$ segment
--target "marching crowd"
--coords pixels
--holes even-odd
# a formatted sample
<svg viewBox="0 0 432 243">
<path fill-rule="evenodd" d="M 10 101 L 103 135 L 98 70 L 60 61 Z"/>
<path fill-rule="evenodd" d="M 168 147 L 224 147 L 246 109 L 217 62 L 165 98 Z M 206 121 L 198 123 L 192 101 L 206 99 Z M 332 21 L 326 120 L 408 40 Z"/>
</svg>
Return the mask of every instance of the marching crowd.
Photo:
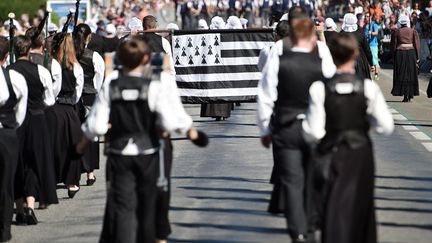
<svg viewBox="0 0 432 243">
<path fill-rule="evenodd" d="M 178 96 L 169 36 L 164 38 L 151 31 L 157 29 L 157 19 L 145 11 L 159 6 L 142 7 L 137 1 L 124 1 L 122 8 L 93 5 L 93 13 L 103 13 L 105 19 L 77 24 L 71 14 L 60 32 L 55 25 L 48 26 L 44 34 L 44 14 L 31 24 L 15 20 L 5 21 L 0 44 L 0 171 L 0 242 L 8 241 L 15 203 L 17 224 L 32 225 L 39 223 L 34 210 L 37 201 L 40 210 L 58 202 L 56 191 L 57 184 L 64 184 L 71 199 L 79 192 L 81 173 L 86 174 L 88 187 L 97 182 L 93 171 L 99 168 L 99 136 L 105 135 L 107 166 L 108 196 L 100 242 L 166 242 L 171 231 L 168 217 L 172 155 L 171 133 L 176 132 L 185 135 L 198 146 L 206 146 L 209 140 L 204 133 L 195 129 Z M 261 52 L 259 65 L 263 76 L 258 86 L 257 121 L 264 148 L 272 145 L 274 164 L 270 182 L 274 185 L 268 212 L 285 215 L 288 232 L 293 242 L 315 242 L 315 231 L 322 231 L 321 240 L 325 243 L 377 243 L 373 193 L 374 183 L 374 162 L 371 142 L 368 133 L 372 129 L 381 134 L 390 134 L 395 126 L 378 84 L 370 80 L 379 78 L 379 31 L 389 29 L 394 68 L 392 95 L 403 96 L 406 103 L 419 94 L 417 71 L 420 58 L 420 40 L 430 32 L 429 8 L 422 10 L 417 4 L 412 8 L 405 2 L 352 3 L 343 17 L 341 31 L 332 18 L 321 18 L 326 11 L 313 1 L 244 1 L 205 1 L 177 2 L 183 28 L 244 28 L 257 26 L 253 16 L 264 16 L 261 25 L 275 28 L 275 44 Z M 104 53 L 116 51 L 117 70 L 105 78 Z M 218 104 L 229 110 L 232 105 Z M 168 28 L 179 29 L 174 23 Z"/>
</svg>

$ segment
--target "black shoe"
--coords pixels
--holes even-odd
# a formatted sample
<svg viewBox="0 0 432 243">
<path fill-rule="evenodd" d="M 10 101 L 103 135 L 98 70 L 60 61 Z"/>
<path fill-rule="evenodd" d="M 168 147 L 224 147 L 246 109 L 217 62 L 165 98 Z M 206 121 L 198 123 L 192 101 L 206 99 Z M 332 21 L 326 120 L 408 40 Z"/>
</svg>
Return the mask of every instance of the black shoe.
<svg viewBox="0 0 432 243">
<path fill-rule="evenodd" d="M 404 102 L 409 102 L 409 99 L 407 97 L 403 97 L 405 98 L 401 101 Z"/>
<path fill-rule="evenodd" d="M 96 181 L 96 177 L 95 175 L 93 179 L 88 178 L 90 179 L 87 179 L 87 186 L 92 186 Z"/>
<path fill-rule="evenodd" d="M 25 217 L 28 225 L 35 225 L 39 222 L 38 221 L 35 214 L 33 209 L 31 208 L 26 208 L 25 211 Z"/>
<path fill-rule="evenodd" d="M 81 189 L 79 187 L 78 190 L 72 191 L 68 189 L 68 196 L 70 199 L 74 198 L 75 194 Z"/>
<path fill-rule="evenodd" d="M 16 216 L 16 224 L 19 225 L 27 225 L 27 223 L 26 218 L 24 213 L 17 213 Z"/>
</svg>

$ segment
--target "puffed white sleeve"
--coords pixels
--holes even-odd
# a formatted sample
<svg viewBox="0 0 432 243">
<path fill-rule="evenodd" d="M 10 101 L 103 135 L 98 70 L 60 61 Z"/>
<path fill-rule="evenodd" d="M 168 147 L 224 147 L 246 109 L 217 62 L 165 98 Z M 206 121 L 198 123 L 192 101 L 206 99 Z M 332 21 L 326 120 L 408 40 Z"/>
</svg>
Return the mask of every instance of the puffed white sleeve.
<svg viewBox="0 0 432 243">
<path fill-rule="evenodd" d="M 259 54 L 258 63 L 257 65 L 259 70 L 262 71 L 263 71 L 263 69 L 265 65 L 268 58 L 269 50 L 270 52 L 270 47 L 265 47 L 262 49 L 261 50 Z"/>
<path fill-rule="evenodd" d="M 18 102 L 15 108 L 15 115 L 17 123 L 21 126 L 25 118 L 27 109 L 28 91 L 28 89 L 27 84 L 25 79 L 22 75 L 17 72 L 13 70 L 9 71 L 14 92 L 18 100 Z"/>
<path fill-rule="evenodd" d="M 333 77 L 336 72 L 337 68 L 333 61 L 332 56 L 328 47 L 325 43 L 321 41 L 317 41 L 317 43 L 319 55 L 322 60 L 322 69 L 323 75 L 325 78 L 329 78 Z"/>
<path fill-rule="evenodd" d="M 303 133 L 304 137 L 307 142 L 315 142 L 321 139 L 325 136 L 326 132 L 325 128 L 326 122 L 326 116 L 324 104 L 325 100 L 325 89 L 323 81 L 315 81 L 311 86 L 309 90 L 309 106 L 306 114 L 306 118 L 302 121 Z"/>
<path fill-rule="evenodd" d="M 111 80 L 118 78 L 118 71 L 114 71 L 109 77 L 107 77 L 100 91 L 96 97 L 96 99 L 91 109 L 89 114 L 86 119 L 81 128 L 87 138 L 92 139 L 98 136 L 104 135 L 108 131 L 108 127 L 110 111 L 110 103 L 111 103 L 109 91 Z"/>
<path fill-rule="evenodd" d="M 78 63 L 74 63 L 73 71 L 76 79 L 76 87 L 75 85 L 76 93 L 75 101 L 77 104 L 80 99 L 83 91 L 84 81 L 84 72 L 82 67 Z"/>
<path fill-rule="evenodd" d="M 102 57 L 99 53 L 95 52 L 93 52 L 93 57 L 92 59 L 95 72 L 95 75 L 93 79 L 94 87 L 98 92 L 101 88 L 103 83 L 105 72 L 105 63 Z"/>
<path fill-rule="evenodd" d="M 52 58 L 51 71 L 53 82 L 53 89 L 54 97 L 57 97 L 61 90 L 62 84 L 62 69 L 60 65 L 57 60 L 53 59 Z"/>
<path fill-rule="evenodd" d="M 54 105 L 55 101 L 55 99 L 53 89 L 53 83 L 52 79 L 51 74 L 48 69 L 40 65 L 38 65 L 38 69 L 40 80 L 45 90 L 44 91 L 44 101 L 45 105 L 50 106 Z"/>
<path fill-rule="evenodd" d="M 262 77 L 258 85 L 257 110 L 257 123 L 260 130 L 260 135 L 265 136 L 271 134 L 269 126 L 271 117 L 273 112 L 274 104 L 278 96 L 277 87 L 279 80 L 278 81 L 279 65 L 279 57 L 278 48 L 273 48 L 270 52 L 262 73 Z"/>
<path fill-rule="evenodd" d="M 392 133 L 394 129 L 394 121 L 391 113 L 386 103 L 383 95 L 378 85 L 374 82 L 369 79 L 365 80 L 365 85 L 364 89 L 365 95 L 368 101 L 368 105 L 367 112 L 369 116 L 369 121 L 372 129 L 373 129 L 380 134 L 384 134 L 388 135 Z"/>
<path fill-rule="evenodd" d="M 6 80 L 4 76 L 3 72 L 0 67 L 0 105 L 2 105 L 8 100 L 9 96 L 9 91 L 7 85 Z"/>
<path fill-rule="evenodd" d="M 169 59 L 169 69 L 175 76 L 175 71 L 173 58 L 172 53 L 171 45 L 170 45 L 169 41 L 164 38 L 162 38 L 162 40 L 163 48 L 167 55 Z"/>
</svg>

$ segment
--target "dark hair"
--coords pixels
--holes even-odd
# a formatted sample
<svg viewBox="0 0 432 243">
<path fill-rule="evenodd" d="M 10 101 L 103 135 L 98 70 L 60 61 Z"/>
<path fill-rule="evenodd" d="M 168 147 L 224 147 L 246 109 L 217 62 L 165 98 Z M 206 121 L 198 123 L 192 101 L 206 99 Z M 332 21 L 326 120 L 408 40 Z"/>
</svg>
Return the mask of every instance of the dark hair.
<svg viewBox="0 0 432 243">
<path fill-rule="evenodd" d="M 292 21 L 295 19 L 300 19 L 306 18 L 304 19 L 309 19 L 308 13 L 306 9 L 304 7 L 300 6 L 297 6 L 290 8 L 288 12 L 288 20 L 290 25 L 292 25 Z"/>
<path fill-rule="evenodd" d="M 142 60 L 145 55 L 151 55 L 151 51 L 147 43 L 141 39 L 135 38 L 132 39 L 121 43 L 117 51 L 117 57 L 120 63 L 120 64 L 129 69 L 133 69 L 139 66 L 140 65 Z"/>
<path fill-rule="evenodd" d="M 293 44 L 295 44 L 301 39 L 308 38 L 314 35 L 315 31 L 315 25 L 311 19 L 309 18 L 303 19 L 305 18 L 298 18 L 300 19 L 296 19 L 292 20 L 290 28 L 290 37 Z"/>
<path fill-rule="evenodd" d="M 4 59 L 7 55 L 9 52 L 9 42 L 6 37 L 4 37 L 0 36 L 0 60 L 4 60 Z"/>
<path fill-rule="evenodd" d="M 15 38 L 15 54 L 16 58 L 27 56 L 29 53 L 31 45 L 31 39 L 23 35 L 21 35 L 16 37 Z"/>
<path fill-rule="evenodd" d="M 79 61 L 84 52 L 86 45 L 86 41 L 88 37 L 91 33 L 91 31 L 90 27 L 86 24 L 80 24 L 76 26 L 73 33 L 75 50 L 77 58 Z"/>
<path fill-rule="evenodd" d="M 334 63 L 335 63 L 337 67 L 349 61 L 358 51 L 358 44 L 357 40 L 353 35 L 352 33 L 347 33 L 343 32 L 338 34 L 335 37 L 330 39 L 327 44 L 332 55 Z"/>
<path fill-rule="evenodd" d="M 279 22 L 278 23 L 275 30 L 276 34 L 281 38 L 283 38 L 289 35 L 289 22 L 285 20 L 283 20 Z"/>
<path fill-rule="evenodd" d="M 44 39 L 45 41 L 44 35 L 44 31 L 42 31 L 37 36 L 38 28 L 36 27 L 32 27 L 26 31 L 25 36 L 26 36 L 31 39 L 31 48 L 35 49 L 40 47 L 44 45 Z"/>
<path fill-rule="evenodd" d="M 157 21 L 155 17 L 151 15 L 147 15 L 147 16 L 143 18 L 143 29 L 146 30 L 151 29 L 155 29 L 157 26 Z"/>
</svg>

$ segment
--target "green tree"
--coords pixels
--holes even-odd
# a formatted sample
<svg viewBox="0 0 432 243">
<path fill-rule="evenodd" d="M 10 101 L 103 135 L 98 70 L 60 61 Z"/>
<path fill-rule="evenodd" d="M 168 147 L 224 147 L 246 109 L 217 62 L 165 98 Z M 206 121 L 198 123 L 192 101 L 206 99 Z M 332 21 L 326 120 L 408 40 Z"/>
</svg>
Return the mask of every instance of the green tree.
<svg viewBox="0 0 432 243">
<path fill-rule="evenodd" d="M 15 13 L 17 19 L 20 15 L 24 13 L 28 13 L 32 17 L 37 11 L 41 5 L 45 5 L 46 4 L 46 0 L 0 0 L 0 21 L 4 21 L 9 18 L 8 17 L 8 13 L 13 12 Z"/>
</svg>

